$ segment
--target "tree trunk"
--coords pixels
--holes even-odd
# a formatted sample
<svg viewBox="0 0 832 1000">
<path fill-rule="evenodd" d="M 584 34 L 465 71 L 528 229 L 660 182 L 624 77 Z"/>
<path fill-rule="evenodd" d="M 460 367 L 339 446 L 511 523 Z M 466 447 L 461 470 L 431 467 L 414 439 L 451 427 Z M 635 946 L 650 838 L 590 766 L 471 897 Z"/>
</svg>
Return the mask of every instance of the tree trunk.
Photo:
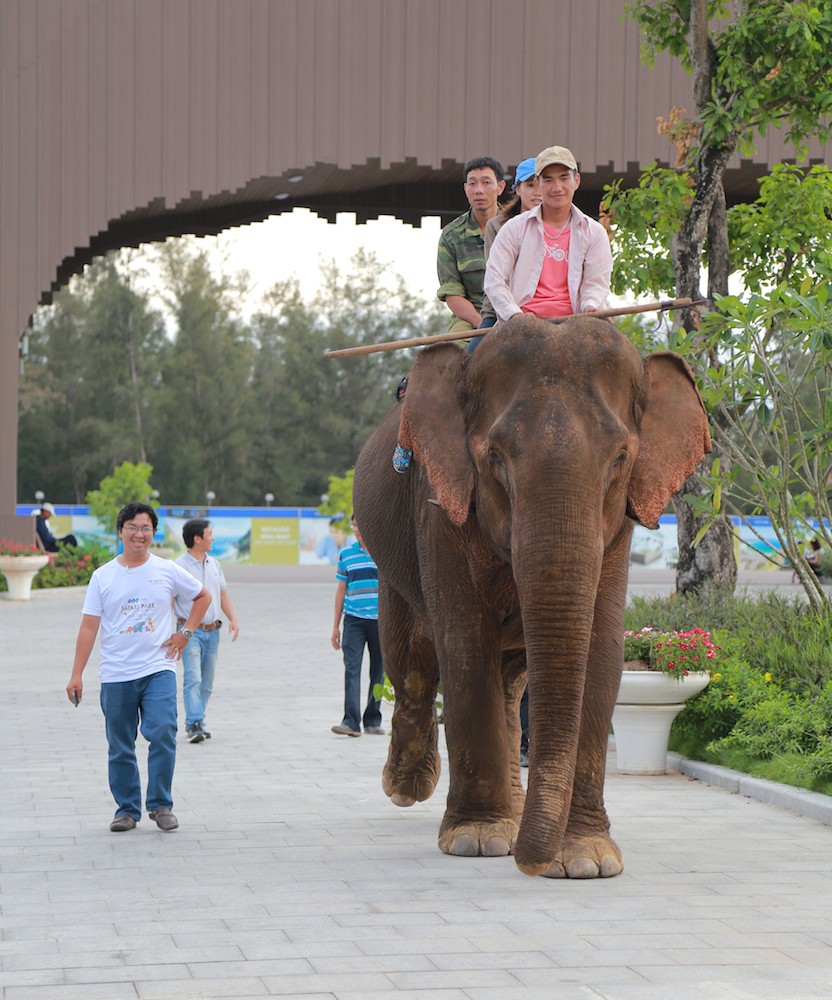
<svg viewBox="0 0 832 1000">
<path fill-rule="evenodd" d="M 704 482 L 695 472 L 685 482 L 673 500 L 677 518 L 677 533 L 679 556 L 676 568 L 676 588 L 679 593 L 695 593 L 708 584 L 734 589 L 737 579 L 737 568 L 734 550 L 735 540 L 733 527 L 725 515 L 718 519 L 708 530 L 695 548 L 692 543 L 702 525 L 702 521 L 682 496 L 686 493 L 701 497 L 704 493 Z M 713 456 L 707 456 L 705 462 L 710 463 Z"/>
</svg>

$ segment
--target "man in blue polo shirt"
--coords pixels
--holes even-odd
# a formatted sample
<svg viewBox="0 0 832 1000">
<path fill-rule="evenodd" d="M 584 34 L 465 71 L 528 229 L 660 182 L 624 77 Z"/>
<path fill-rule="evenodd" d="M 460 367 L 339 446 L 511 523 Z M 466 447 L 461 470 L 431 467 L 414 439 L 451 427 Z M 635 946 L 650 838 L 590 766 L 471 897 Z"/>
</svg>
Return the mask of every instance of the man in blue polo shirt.
<svg viewBox="0 0 832 1000">
<path fill-rule="evenodd" d="M 384 735 L 379 699 L 374 698 L 374 686 L 383 682 L 384 672 L 378 630 L 378 569 L 372 558 L 364 548 L 361 533 L 353 515 L 351 522 L 356 541 L 341 550 L 336 571 L 337 586 L 335 598 L 334 622 L 331 640 L 334 650 L 342 649 L 345 668 L 345 704 L 343 722 L 330 728 L 333 733 L 353 737 L 361 736 L 361 721 L 367 734 Z M 362 720 L 360 716 L 361 669 L 365 644 L 370 654 L 370 684 L 367 704 Z M 340 630 L 343 613 L 343 638 Z"/>
</svg>

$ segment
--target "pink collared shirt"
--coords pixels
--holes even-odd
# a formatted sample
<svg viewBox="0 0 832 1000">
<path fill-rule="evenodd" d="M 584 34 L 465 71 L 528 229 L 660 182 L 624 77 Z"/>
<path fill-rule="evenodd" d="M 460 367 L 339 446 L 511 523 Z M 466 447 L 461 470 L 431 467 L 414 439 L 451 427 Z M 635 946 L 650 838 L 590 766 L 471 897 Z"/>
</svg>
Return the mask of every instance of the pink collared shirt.
<svg viewBox="0 0 832 1000">
<path fill-rule="evenodd" d="M 545 252 L 540 205 L 529 211 L 507 221 L 498 232 L 488 254 L 484 283 L 484 290 L 499 319 L 503 322 L 522 312 L 521 307 L 533 297 L 540 278 Z M 573 204 L 571 211 L 568 275 L 568 290 L 574 313 L 601 308 L 609 292 L 612 261 L 609 239 L 603 226 L 583 213 Z"/>
</svg>

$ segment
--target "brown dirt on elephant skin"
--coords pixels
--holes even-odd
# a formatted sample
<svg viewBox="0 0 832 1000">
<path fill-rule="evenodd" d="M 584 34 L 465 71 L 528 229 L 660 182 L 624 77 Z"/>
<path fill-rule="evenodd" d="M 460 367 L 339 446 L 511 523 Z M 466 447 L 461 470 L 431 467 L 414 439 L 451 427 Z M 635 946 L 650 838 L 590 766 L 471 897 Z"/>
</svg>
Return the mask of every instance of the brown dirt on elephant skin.
<svg viewBox="0 0 832 1000">
<path fill-rule="evenodd" d="M 490 857 L 504 857 L 513 852 L 519 826 L 512 818 L 492 821 L 470 822 L 446 826 L 443 820 L 438 839 L 438 846 L 443 853 L 456 856 L 473 857 L 477 856 Z"/>
</svg>

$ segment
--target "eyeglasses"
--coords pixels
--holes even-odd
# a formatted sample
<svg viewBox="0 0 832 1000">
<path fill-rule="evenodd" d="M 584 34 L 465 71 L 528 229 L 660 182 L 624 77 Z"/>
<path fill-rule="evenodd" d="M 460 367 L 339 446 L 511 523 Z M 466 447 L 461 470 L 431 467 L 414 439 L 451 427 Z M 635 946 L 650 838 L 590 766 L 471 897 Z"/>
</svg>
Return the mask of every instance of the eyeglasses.
<svg viewBox="0 0 832 1000">
<path fill-rule="evenodd" d="M 139 527 L 134 525 L 124 525 L 122 530 L 131 535 L 139 534 L 150 535 L 154 534 L 154 530 L 152 527 L 148 526 Z"/>
</svg>

